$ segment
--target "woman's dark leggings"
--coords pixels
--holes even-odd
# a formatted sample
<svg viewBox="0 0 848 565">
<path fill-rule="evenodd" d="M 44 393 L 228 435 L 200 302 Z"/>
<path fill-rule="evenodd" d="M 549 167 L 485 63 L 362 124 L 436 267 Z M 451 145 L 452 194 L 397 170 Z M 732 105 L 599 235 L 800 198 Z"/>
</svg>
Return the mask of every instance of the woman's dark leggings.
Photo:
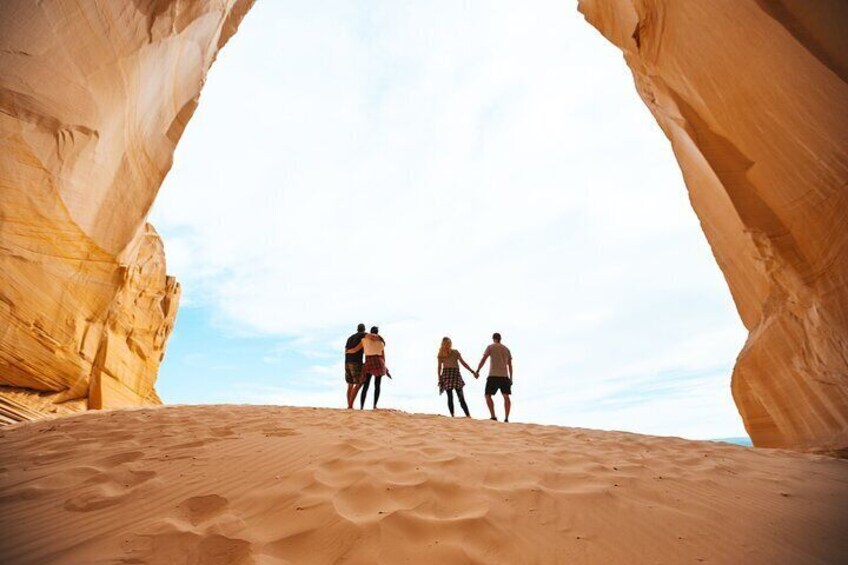
<svg viewBox="0 0 848 565">
<path fill-rule="evenodd" d="M 466 416 L 470 416 L 469 410 L 465 400 L 464 395 L 462 389 L 455 389 L 458 398 L 461 406 Z M 450 389 L 446 389 L 449 410 L 452 417 L 454 416 L 454 407 L 453 394 L 454 390 Z"/>
<path fill-rule="evenodd" d="M 366 378 L 361 390 L 360 401 L 360 408 L 363 409 L 366 397 L 369 387 L 371 381 L 372 375 L 368 374 L 367 373 Z M 381 387 L 381 382 L 382 376 L 374 376 L 374 408 L 376 408 L 379 399 Z"/>
</svg>

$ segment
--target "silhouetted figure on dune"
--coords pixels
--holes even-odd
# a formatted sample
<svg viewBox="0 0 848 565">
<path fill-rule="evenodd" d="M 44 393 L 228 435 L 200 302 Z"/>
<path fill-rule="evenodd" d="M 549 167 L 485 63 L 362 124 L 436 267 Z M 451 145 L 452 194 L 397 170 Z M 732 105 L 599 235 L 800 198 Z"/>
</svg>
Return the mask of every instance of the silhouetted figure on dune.
<svg viewBox="0 0 848 565">
<path fill-rule="evenodd" d="M 369 334 L 365 335 L 357 346 L 347 350 L 346 353 L 356 353 L 363 350 L 365 357 L 365 361 L 362 370 L 362 377 L 363 383 L 360 398 L 360 409 L 364 409 L 365 401 L 372 377 L 374 378 L 374 401 L 373 408 L 377 409 L 381 388 L 381 381 L 383 376 L 391 376 L 388 372 L 385 361 L 385 341 L 379 334 L 379 327 L 373 326 Z"/>
<path fill-rule="evenodd" d="M 501 336 L 498 332 L 492 335 L 493 342 L 485 350 L 478 367 L 478 374 L 487 360 L 490 360 L 489 374 L 486 385 L 485 396 L 492 420 L 497 420 L 492 397 L 500 390 L 504 398 L 505 416 L 504 422 L 508 422 L 511 406 L 511 390 L 513 379 L 512 357 L 509 349 L 501 343 Z"/>
<path fill-rule="evenodd" d="M 361 341 L 367 335 L 365 331 L 365 325 L 360 323 L 357 328 L 357 332 L 350 336 L 346 342 L 345 355 L 345 378 L 347 385 L 347 405 L 348 409 L 352 409 L 356 396 L 363 384 L 363 355 L 361 351 Z M 354 349 L 359 346 L 358 350 Z"/>
</svg>

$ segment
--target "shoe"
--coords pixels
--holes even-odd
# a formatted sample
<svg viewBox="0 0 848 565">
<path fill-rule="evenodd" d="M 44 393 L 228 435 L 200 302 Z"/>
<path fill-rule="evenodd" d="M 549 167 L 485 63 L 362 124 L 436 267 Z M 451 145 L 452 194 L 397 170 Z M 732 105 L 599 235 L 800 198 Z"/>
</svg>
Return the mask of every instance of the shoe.
<svg viewBox="0 0 848 565">
<path fill-rule="evenodd" d="M 492 416 L 490 419 L 490 420 L 497 421 L 498 421 L 496 417 Z"/>
</svg>

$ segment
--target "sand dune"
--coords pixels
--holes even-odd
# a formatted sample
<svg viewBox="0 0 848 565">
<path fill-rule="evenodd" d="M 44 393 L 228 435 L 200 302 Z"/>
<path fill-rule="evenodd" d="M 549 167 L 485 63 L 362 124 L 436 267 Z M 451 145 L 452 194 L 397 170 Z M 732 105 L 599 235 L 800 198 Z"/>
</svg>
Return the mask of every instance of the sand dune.
<svg viewBox="0 0 848 565">
<path fill-rule="evenodd" d="M 7 563 L 698 563 L 848 563 L 848 461 L 777 451 L 613 432 L 459 419 L 387 411 L 365 412 L 324 409 L 241 406 L 181 406 L 88 413 L 0 429 L 0 561 Z"/>
</svg>

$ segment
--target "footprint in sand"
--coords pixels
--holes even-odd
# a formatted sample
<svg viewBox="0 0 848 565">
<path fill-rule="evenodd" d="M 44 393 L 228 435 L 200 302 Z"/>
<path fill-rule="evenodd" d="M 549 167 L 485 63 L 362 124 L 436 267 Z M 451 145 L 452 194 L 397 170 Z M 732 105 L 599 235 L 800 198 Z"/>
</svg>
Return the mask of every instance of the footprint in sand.
<svg viewBox="0 0 848 565">
<path fill-rule="evenodd" d="M 116 431 L 114 432 L 109 432 L 103 435 L 101 440 L 99 437 L 97 440 L 98 443 L 107 443 L 113 445 L 117 443 L 126 441 L 135 440 L 136 436 L 132 434 L 121 431 Z"/>
<path fill-rule="evenodd" d="M 206 440 L 201 439 L 201 440 L 192 441 L 184 443 L 173 445 L 167 446 L 166 448 L 168 451 L 184 449 L 195 449 L 203 447 L 213 441 L 208 439 Z"/>
<path fill-rule="evenodd" d="M 252 545 L 248 540 L 229 537 L 219 534 L 209 534 L 190 531 L 171 531 L 139 535 L 123 541 L 122 547 L 127 556 L 122 562 L 127 563 L 193 563 L 207 565 L 225 565 L 254 563 Z"/>
<path fill-rule="evenodd" d="M 253 562 L 252 542 L 231 536 L 230 532 L 245 530 L 246 524 L 239 518 L 228 512 L 229 500 L 214 493 L 187 498 L 177 505 L 175 516 L 158 522 L 145 532 L 122 541 L 122 547 L 127 556 L 124 563 L 198 563 L 216 565 Z"/>
<path fill-rule="evenodd" d="M 137 492 L 139 487 L 153 478 L 158 474 L 154 471 L 134 470 L 120 467 L 116 467 L 105 471 L 101 470 L 83 483 L 83 487 L 77 495 L 65 501 L 64 508 L 69 511 L 76 512 L 89 512 L 116 505 L 122 502 Z"/>
<path fill-rule="evenodd" d="M 223 513 L 228 506 L 228 500 L 221 496 L 214 494 L 198 496 L 189 498 L 180 503 L 177 507 L 178 514 L 181 518 L 195 526 L 211 519 Z"/>
<path fill-rule="evenodd" d="M 149 455 L 146 459 L 152 461 L 165 461 L 170 462 L 188 459 L 194 459 L 198 456 L 200 449 L 219 440 L 218 438 L 206 438 L 189 441 L 185 441 L 185 437 L 178 438 L 182 443 L 161 444 L 161 451 L 156 455 Z"/>
<path fill-rule="evenodd" d="M 45 450 L 33 458 L 32 463 L 38 466 L 47 466 L 80 456 L 80 451 L 74 451 L 75 443 L 69 443 L 61 448 L 53 450 Z"/>
<path fill-rule="evenodd" d="M 211 428 L 208 432 L 213 436 L 219 438 L 234 438 L 238 435 L 233 431 L 231 427 L 223 426 L 225 427 Z"/>
<path fill-rule="evenodd" d="M 0 503 L 18 500 L 28 500 L 36 498 L 63 490 L 76 490 L 79 485 L 89 480 L 94 476 L 103 473 L 98 468 L 87 466 L 77 466 L 57 472 L 45 474 L 37 478 L 27 486 L 20 488 L 16 486 L 8 488 L 0 487 Z"/>
<path fill-rule="evenodd" d="M 109 456 L 98 461 L 95 465 L 104 466 L 107 468 L 111 468 L 140 459 L 144 454 L 140 451 L 131 451 L 129 452 L 124 452 Z"/>
<path fill-rule="evenodd" d="M 51 492 L 51 489 L 40 485 L 33 485 L 20 488 L 15 490 L 9 494 L 0 495 L 0 504 L 5 504 L 11 502 L 30 500 L 33 500 Z"/>
</svg>

